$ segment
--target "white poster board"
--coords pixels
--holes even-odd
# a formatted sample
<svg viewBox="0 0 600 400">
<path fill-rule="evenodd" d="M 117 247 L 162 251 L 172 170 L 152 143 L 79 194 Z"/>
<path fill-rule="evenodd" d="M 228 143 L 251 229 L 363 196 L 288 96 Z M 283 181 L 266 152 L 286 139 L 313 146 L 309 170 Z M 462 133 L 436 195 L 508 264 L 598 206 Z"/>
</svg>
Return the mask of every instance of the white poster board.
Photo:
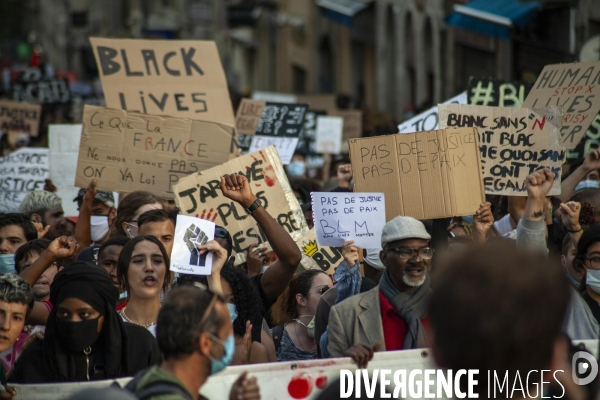
<svg viewBox="0 0 600 400">
<path fill-rule="evenodd" d="M 19 206 L 28 193 L 37 190 L 43 190 L 45 185 L 45 180 L 49 178 L 49 148 L 21 148 L 4 157 L 0 157 L 0 212 L 6 213 L 13 212 L 18 212 Z"/>
<path fill-rule="evenodd" d="M 342 150 L 343 124 L 343 117 L 325 116 L 317 116 L 316 145 L 318 153 L 340 154 Z"/>
<path fill-rule="evenodd" d="M 399 133 L 402 134 L 424 131 L 439 130 L 439 116 L 438 105 L 432 107 L 426 111 L 398 125 Z M 462 93 L 440 104 L 467 104 L 467 92 L 462 92 Z"/>
<path fill-rule="evenodd" d="M 175 233 L 170 270 L 176 272 L 197 275 L 211 275 L 212 261 L 213 256 L 212 252 L 207 252 L 201 253 L 198 247 L 204 245 L 209 241 L 214 239 L 215 223 L 210 221 L 197 218 L 190 216 L 178 215 Z"/>
<path fill-rule="evenodd" d="M 283 165 L 288 165 L 291 161 L 293 155 L 298 144 L 299 138 L 270 137 L 268 136 L 253 136 L 251 144 L 248 153 L 253 153 L 264 149 L 272 145 L 276 147 Z"/>
<path fill-rule="evenodd" d="M 81 124 L 51 124 L 49 127 L 49 150 L 50 178 L 57 189 L 56 194 L 63 199 L 63 209 L 66 216 L 78 216 L 79 212 L 77 208 L 77 203 L 72 200 L 77 196 L 79 188 L 72 185 L 75 181 L 82 126 Z"/>
<path fill-rule="evenodd" d="M 345 241 L 354 240 L 354 245 L 361 248 L 379 248 L 381 244 L 381 238 L 382 230 L 386 222 L 384 193 L 311 192 L 313 217 L 318 246 L 324 246 L 341 247 Z"/>
</svg>

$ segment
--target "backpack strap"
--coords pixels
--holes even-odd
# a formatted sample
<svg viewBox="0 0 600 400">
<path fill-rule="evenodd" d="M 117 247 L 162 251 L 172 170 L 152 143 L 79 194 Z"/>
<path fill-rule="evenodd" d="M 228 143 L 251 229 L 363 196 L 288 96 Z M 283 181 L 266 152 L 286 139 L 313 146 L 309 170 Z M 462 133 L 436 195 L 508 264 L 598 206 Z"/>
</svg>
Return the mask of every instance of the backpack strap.
<svg viewBox="0 0 600 400">
<path fill-rule="evenodd" d="M 284 325 L 277 325 L 279 326 L 275 326 L 272 330 L 273 340 L 275 347 L 276 352 L 279 349 L 284 329 Z"/>
</svg>

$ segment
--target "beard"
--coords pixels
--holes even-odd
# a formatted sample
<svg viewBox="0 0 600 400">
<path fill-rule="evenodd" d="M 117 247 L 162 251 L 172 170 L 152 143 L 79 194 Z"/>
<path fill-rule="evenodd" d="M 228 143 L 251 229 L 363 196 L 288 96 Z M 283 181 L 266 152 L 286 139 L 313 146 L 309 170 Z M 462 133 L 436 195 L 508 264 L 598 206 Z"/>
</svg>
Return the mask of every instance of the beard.
<svg viewBox="0 0 600 400">
<path fill-rule="evenodd" d="M 403 281 L 407 286 L 414 287 L 418 287 L 424 284 L 425 280 L 426 280 L 427 274 L 423 274 L 425 275 L 418 281 L 412 281 L 407 275 L 403 273 L 402 277 Z"/>
</svg>

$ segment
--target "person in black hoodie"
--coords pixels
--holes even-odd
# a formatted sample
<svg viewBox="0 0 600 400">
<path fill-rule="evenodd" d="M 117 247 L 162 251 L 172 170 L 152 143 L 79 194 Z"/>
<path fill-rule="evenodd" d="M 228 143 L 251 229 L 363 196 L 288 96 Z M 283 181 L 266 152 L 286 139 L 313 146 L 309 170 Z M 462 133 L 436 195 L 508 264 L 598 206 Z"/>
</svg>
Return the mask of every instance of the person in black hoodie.
<svg viewBox="0 0 600 400">
<path fill-rule="evenodd" d="M 57 274 L 51 287 L 50 300 L 54 306 L 47 321 L 44 340 L 36 342 L 26 349 L 16 363 L 7 381 L 17 383 L 40 383 L 71 382 L 110 379 L 129 376 L 160 361 L 160 354 L 156 341 L 150 333 L 142 327 L 123 322 L 115 310 L 119 294 L 107 272 L 101 268 L 82 262 L 75 262 Z"/>
</svg>

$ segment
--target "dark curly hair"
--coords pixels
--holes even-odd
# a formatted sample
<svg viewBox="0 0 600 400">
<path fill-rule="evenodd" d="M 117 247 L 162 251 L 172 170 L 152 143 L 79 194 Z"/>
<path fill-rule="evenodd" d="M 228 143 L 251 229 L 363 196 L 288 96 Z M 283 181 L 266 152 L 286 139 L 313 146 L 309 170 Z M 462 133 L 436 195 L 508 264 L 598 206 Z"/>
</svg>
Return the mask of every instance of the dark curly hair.
<svg viewBox="0 0 600 400">
<path fill-rule="evenodd" d="M 231 286 L 238 317 L 233 323 L 234 334 L 244 337 L 246 330 L 246 321 L 251 321 L 252 327 L 252 340 L 256 342 L 261 342 L 261 337 L 262 321 L 264 312 L 260 296 L 255 287 L 248 278 L 245 271 L 240 268 L 235 267 L 232 262 L 226 262 L 221 271 L 221 275 Z M 179 274 L 175 286 L 187 285 L 196 283 L 200 283 L 207 286 L 207 281 L 206 276 L 183 274 Z"/>
<path fill-rule="evenodd" d="M 261 342 L 262 317 L 263 313 L 261 299 L 255 287 L 249 280 L 245 271 L 240 268 L 233 267 L 233 264 L 228 262 L 223 267 L 221 271 L 221 275 L 231 286 L 238 317 L 233 323 L 234 334 L 243 337 L 246 331 L 246 321 L 250 321 L 252 325 L 252 341 Z"/>
<path fill-rule="evenodd" d="M 596 211 L 592 205 L 588 202 L 582 202 L 581 207 L 579 221 L 580 225 L 585 226 L 592 226 L 597 224 L 596 215 Z"/>
</svg>

